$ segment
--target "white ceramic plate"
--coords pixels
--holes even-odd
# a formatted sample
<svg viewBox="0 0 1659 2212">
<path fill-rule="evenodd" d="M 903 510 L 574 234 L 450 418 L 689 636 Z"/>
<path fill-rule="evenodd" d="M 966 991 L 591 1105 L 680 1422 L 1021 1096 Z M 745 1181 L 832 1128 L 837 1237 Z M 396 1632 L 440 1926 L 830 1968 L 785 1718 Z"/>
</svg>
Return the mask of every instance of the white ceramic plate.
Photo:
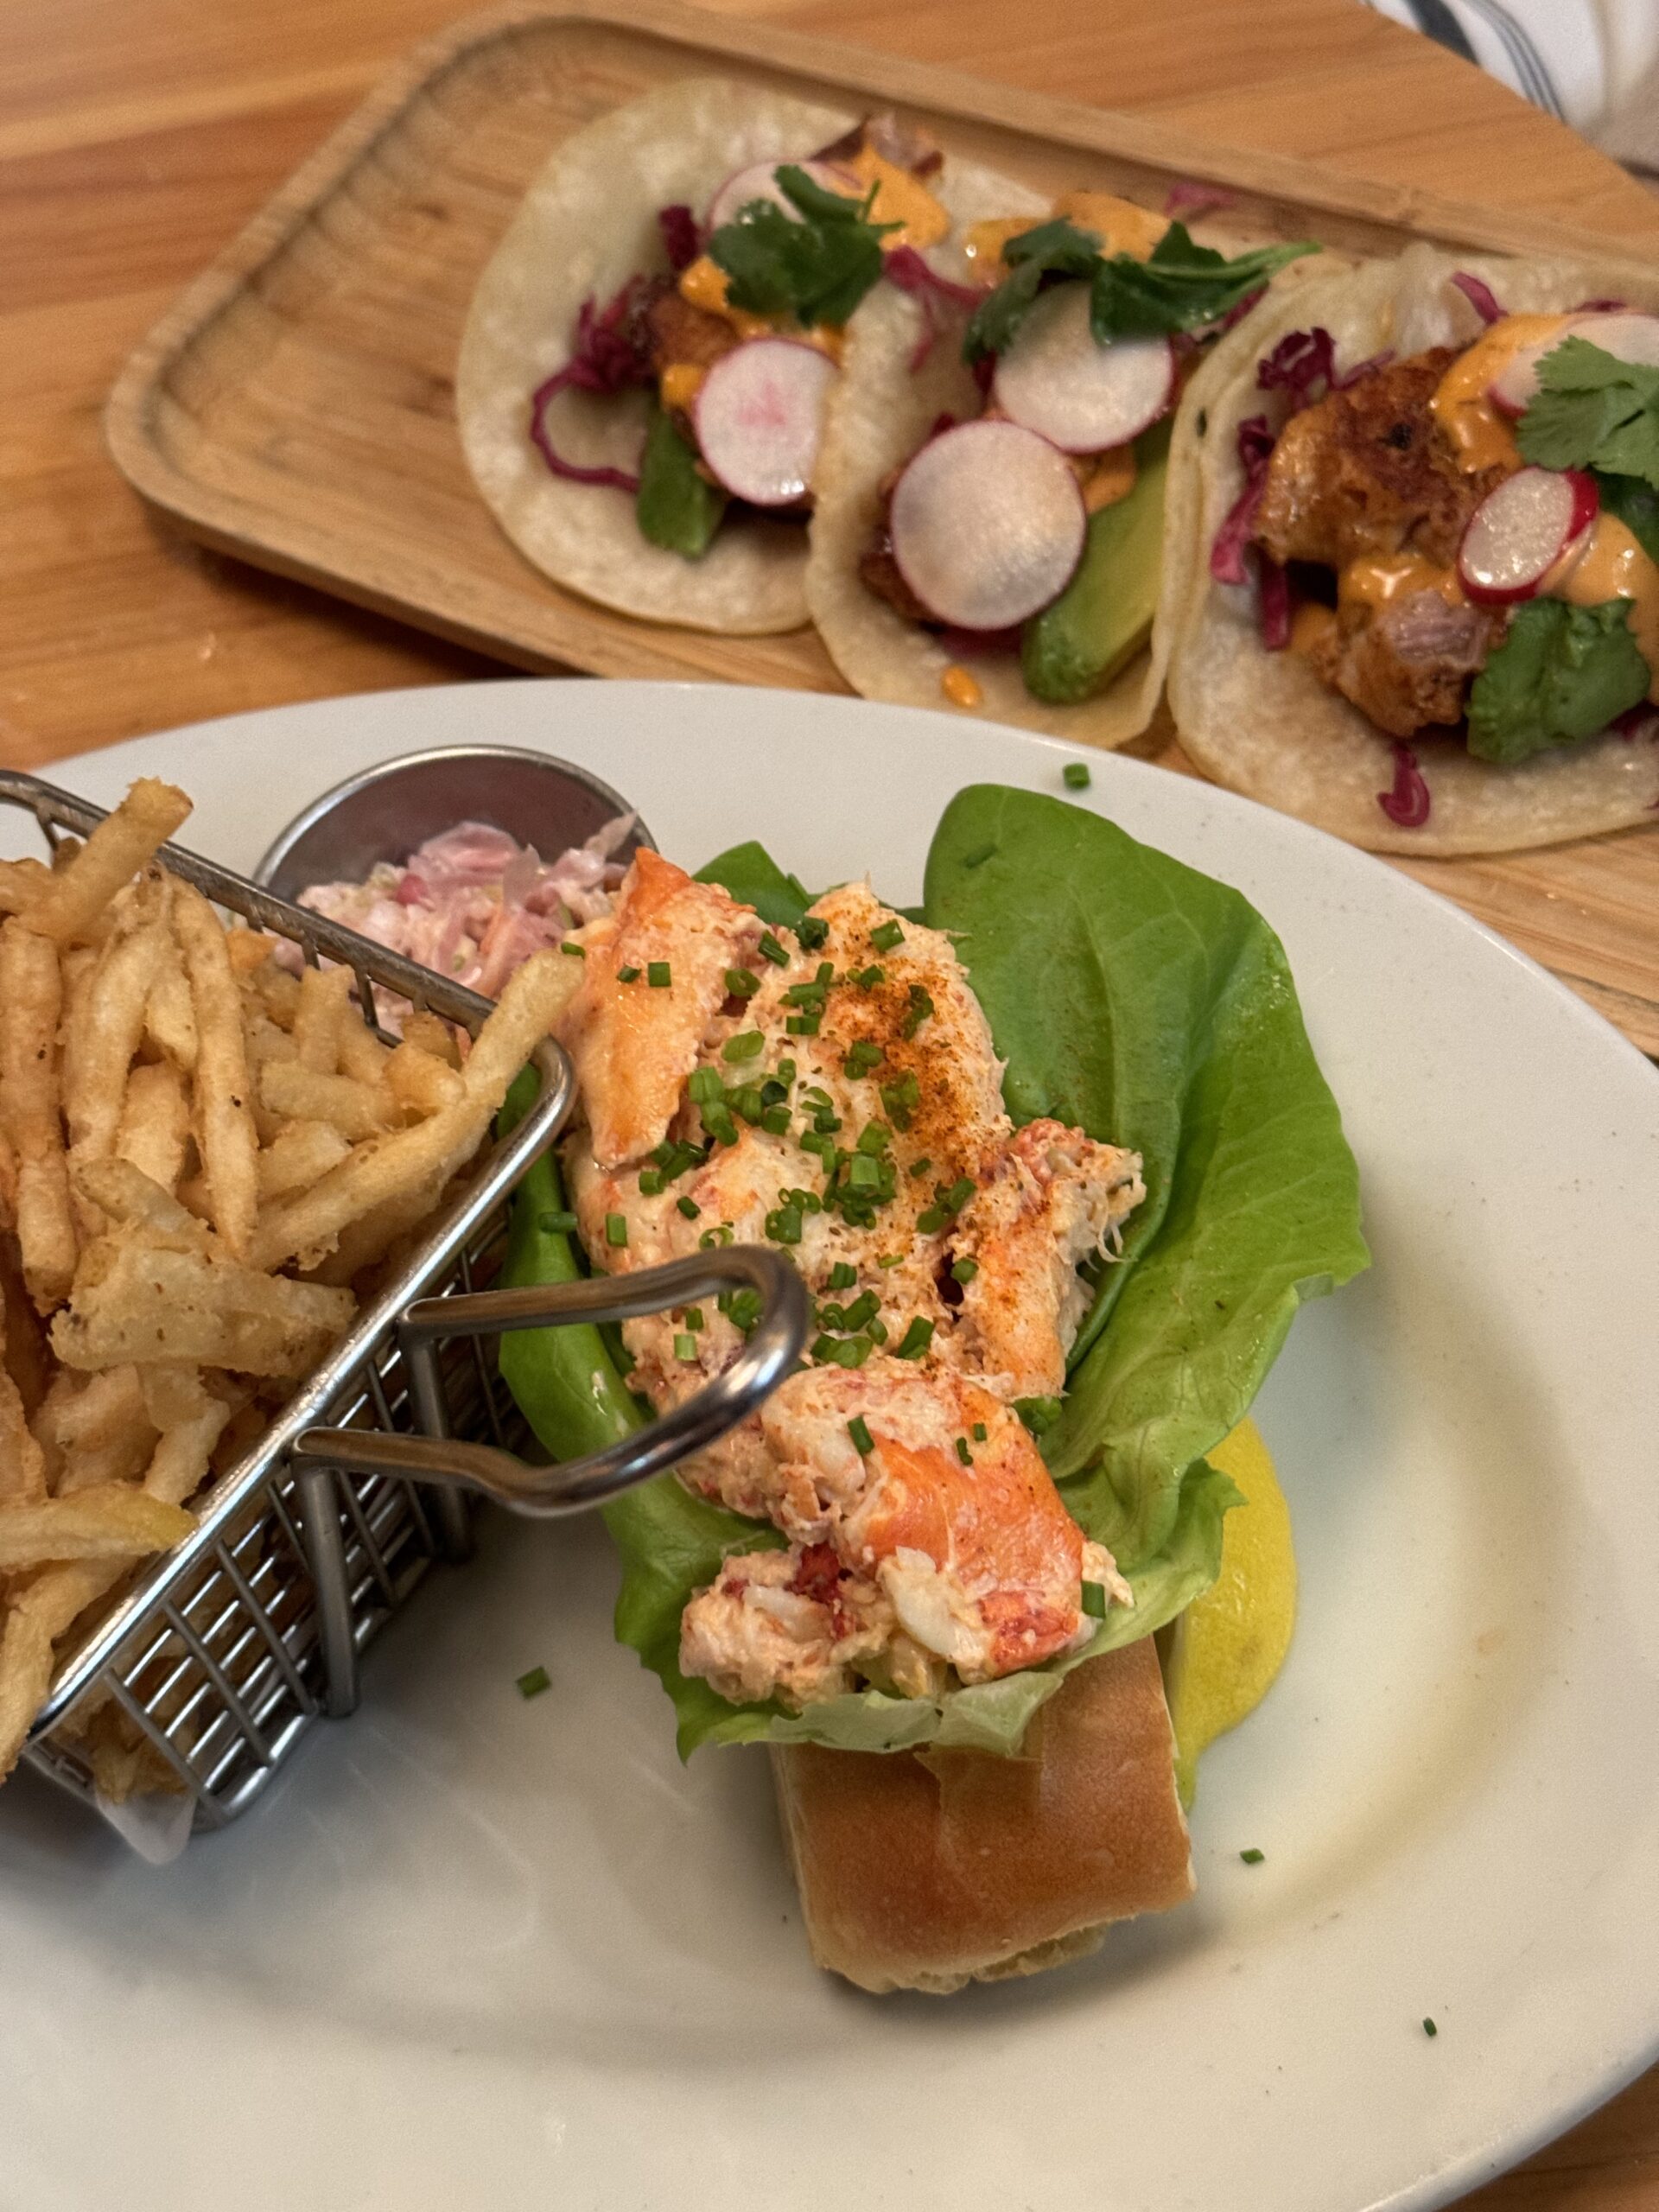
<svg viewBox="0 0 1659 2212">
<path fill-rule="evenodd" d="M 1375 1270 L 1302 1316 L 1257 1409 L 1293 1502 L 1303 1571 L 1303 1618 L 1286 1675 L 1260 1713 L 1206 1759 L 1193 1821 L 1199 1897 L 1064 1973 L 944 2000 L 862 1999 L 809 1966 L 758 1751 L 676 1761 L 667 1701 L 607 1631 L 613 1576 L 601 1530 L 496 1522 L 473 1569 L 437 1578 L 371 1656 L 361 1714 L 321 1730 L 249 1818 L 158 1872 L 30 1775 L 0 1796 L 0 2200 L 20 2207 L 543 2212 L 550 2207 L 1044 2212 L 1342 2212 L 1442 2204 L 1569 2123 L 1659 2052 L 1659 1529 L 1652 1480 L 1659 1414 L 1659 1079 L 1611 1027 L 1478 925 L 1364 855 L 1206 786 L 1096 753 L 1086 804 L 1246 892 L 1281 931 L 1363 1170 Z M 585 761 L 639 800 L 667 851 L 695 865 L 734 838 L 759 835 L 809 883 L 869 868 L 889 899 L 914 899 L 930 832 L 949 793 L 982 778 L 1058 791 L 1070 748 L 967 721 L 795 694 L 620 684 L 506 683 L 284 709 L 140 741 L 64 764 L 62 780 L 106 803 L 137 772 L 165 772 L 197 795 L 193 843 L 245 868 L 298 805 L 349 772 L 397 752 L 467 736 L 540 747 Z M 556 1691 L 525 1703 L 514 1678 L 541 1662 Z"/>
</svg>

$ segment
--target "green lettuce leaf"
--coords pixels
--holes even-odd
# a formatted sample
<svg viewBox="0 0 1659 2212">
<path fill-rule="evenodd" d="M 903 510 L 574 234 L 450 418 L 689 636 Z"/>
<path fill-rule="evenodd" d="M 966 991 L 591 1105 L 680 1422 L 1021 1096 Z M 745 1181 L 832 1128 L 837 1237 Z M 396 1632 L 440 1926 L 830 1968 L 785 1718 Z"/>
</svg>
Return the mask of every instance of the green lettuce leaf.
<svg viewBox="0 0 1659 2212">
<path fill-rule="evenodd" d="M 1506 632 L 1471 686 L 1467 711 L 1468 751 L 1482 760 L 1509 765 L 1552 748 L 1579 743 L 1606 728 L 1617 716 L 1647 696 L 1652 676 L 1630 629 L 1630 600 L 1617 599 L 1584 608 L 1554 598 L 1538 598 L 1515 607 Z"/>
<path fill-rule="evenodd" d="M 1301 1301 L 1350 1278 L 1370 1261 L 1359 1225 L 1357 1170 L 1332 1098 L 1312 1053 L 1282 949 L 1269 926 L 1238 893 L 1141 843 L 1099 816 L 1038 794 L 982 785 L 962 791 L 945 810 L 928 860 L 925 905 L 930 925 L 952 931 L 1007 1066 L 1004 1097 L 1016 1123 L 1047 1114 L 1141 1152 L 1148 1196 L 1129 1224 L 1121 1258 L 1105 1266 L 1076 1346 L 1065 1408 L 1041 1445 L 1071 1511 L 1090 1535 L 1132 1558 L 1154 1554 L 1175 1525 L 1184 1470 L 1221 1440 L 1249 1408 Z"/>
</svg>

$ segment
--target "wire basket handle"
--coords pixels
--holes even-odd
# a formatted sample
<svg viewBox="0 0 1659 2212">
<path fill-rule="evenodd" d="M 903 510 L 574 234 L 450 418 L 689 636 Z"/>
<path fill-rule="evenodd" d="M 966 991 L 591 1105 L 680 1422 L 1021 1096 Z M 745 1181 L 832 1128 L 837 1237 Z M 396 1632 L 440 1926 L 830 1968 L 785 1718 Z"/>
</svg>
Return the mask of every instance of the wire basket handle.
<svg viewBox="0 0 1659 2212">
<path fill-rule="evenodd" d="M 291 1446 L 296 1461 L 363 1474 L 433 1482 L 475 1490 L 527 1517 L 551 1517 L 586 1510 L 645 1481 L 719 1439 L 758 1408 L 798 1362 L 810 1329 L 810 1308 L 802 1277 L 783 1255 L 757 1245 L 731 1245 L 627 1274 L 423 1300 L 408 1308 L 398 1330 L 421 1436 L 406 1436 L 353 1428 L 308 1428 Z M 734 1363 L 665 1415 L 600 1451 L 549 1466 L 533 1466 L 505 1450 L 448 1437 L 436 1355 L 441 1339 L 575 1323 L 634 1319 L 738 1286 L 760 1293 L 763 1313 Z"/>
</svg>

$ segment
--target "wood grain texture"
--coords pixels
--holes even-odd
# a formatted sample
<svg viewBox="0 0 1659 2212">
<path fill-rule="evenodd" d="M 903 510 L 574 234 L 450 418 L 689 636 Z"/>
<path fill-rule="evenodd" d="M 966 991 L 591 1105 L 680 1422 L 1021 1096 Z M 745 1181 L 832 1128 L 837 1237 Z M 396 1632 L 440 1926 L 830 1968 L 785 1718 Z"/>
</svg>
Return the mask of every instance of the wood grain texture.
<svg viewBox="0 0 1659 2212">
<path fill-rule="evenodd" d="M 494 674 L 499 664 L 200 550 L 152 524 L 104 454 L 99 415 L 121 363 L 171 301 L 413 44 L 439 31 L 458 10 L 448 0 L 8 0 L 0 25 L 0 760 L 31 766 L 144 730 L 282 701 Z M 1020 0 L 1014 41 L 1007 0 L 730 0 L 721 14 L 778 22 L 995 80 L 1197 129 L 1226 145 L 1317 159 L 1357 176 L 1583 225 L 1640 251 L 1659 251 L 1659 204 L 1584 143 L 1468 67 L 1346 0 Z M 1659 1049 L 1658 852 L 1649 832 L 1556 854 L 1546 880 L 1532 855 L 1503 867 L 1451 862 L 1422 873 L 1570 975 L 1641 1039 Z M 1480 2212 L 1651 2212 L 1659 2203 L 1659 2073 L 1651 2074 L 1526 2165 L 1465 2201 Z"/>
</svg>

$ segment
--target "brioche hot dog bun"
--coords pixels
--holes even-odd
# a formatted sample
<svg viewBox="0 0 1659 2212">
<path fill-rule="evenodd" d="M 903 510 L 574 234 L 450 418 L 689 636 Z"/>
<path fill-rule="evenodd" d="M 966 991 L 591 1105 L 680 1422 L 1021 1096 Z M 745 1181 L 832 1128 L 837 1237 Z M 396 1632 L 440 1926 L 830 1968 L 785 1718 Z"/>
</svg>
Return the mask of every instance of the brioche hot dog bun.
<svg viewBox="0 0 1659 2212">
<path fill-rule="evenodd" d="M 1095 1949 L 1111 1923 L 1182 1903 L 1194 1890 L 1188 1834 L 1175 1786 L 1173 1741 L 1154 1642 L 1148 1637 L 1077 1669 L 1037 1716 L 1017 1758 L 959 1751 L 870 1754 L 802 1745 L 772 1748 L 780 1814 L 816 1962 L 876 1994 L 905 1988 L 946 1995 L 974 1980 L 998 1980 L 1040 1971 Z"/>
</svg>

